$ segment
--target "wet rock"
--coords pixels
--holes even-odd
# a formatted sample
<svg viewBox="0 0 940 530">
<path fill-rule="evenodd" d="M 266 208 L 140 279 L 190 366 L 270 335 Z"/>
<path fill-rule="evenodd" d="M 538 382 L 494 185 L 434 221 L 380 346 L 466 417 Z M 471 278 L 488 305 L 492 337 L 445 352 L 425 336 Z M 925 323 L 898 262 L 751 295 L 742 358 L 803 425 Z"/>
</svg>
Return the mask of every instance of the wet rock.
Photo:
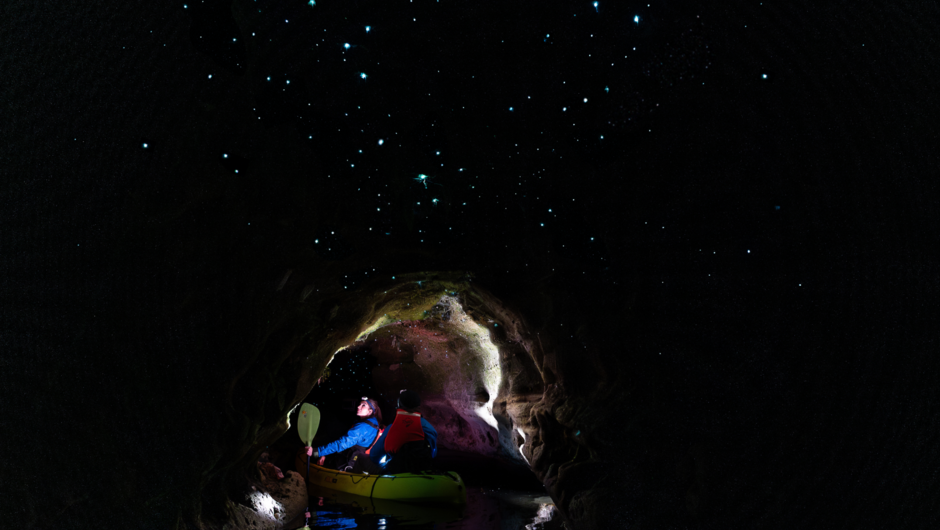
<svg viewBox="0 0 940 530">
<path fill-rule="evenodd" d="M 306 484 L 302 477 L 297 473 L 289 470 L 285 473 L 271 463 L 259 463 L 259 470 L 261 477 L 261 483 L 253 487 L 247 495 L 244 503 L 231 503 L 228 521 L 222 526 L 222 530 L 282 530 L 302 516 L 308 502 Z"/>
</svg>

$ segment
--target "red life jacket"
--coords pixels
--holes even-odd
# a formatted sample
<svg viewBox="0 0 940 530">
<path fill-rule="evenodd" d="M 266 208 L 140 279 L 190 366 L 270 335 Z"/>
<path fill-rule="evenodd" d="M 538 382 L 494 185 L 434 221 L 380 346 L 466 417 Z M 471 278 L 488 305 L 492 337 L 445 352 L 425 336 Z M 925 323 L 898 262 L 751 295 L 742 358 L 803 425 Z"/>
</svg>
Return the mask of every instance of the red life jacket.
<svg viewBox="0 0 940 530">
<path fill-rule="evenodd" d="M 385 452 L 392 454 L 396 453 L 401 446 L 408 442 L 425 440 L 425 437 L 421 422 L 421 414 L 417 412 L 409 412 L 402 409 L 398 409 L 394 422 L 388 428 L 388 432 L 384 444 Z"/>
</svg>

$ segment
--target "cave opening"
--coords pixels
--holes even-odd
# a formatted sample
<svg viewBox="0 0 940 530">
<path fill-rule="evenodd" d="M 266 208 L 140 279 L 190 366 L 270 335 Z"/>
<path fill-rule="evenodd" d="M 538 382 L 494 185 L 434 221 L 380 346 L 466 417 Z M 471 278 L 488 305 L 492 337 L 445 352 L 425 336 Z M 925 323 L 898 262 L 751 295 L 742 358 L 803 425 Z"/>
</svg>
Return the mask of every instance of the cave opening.
<svg viewBox="0 0 940 530">
<path fill-rule="evenodd" d="M 375 292 L 366 318 L 354 319 L 359 334 L 335 351 L 304 400 L 321 409 L 321 422 L 314 444 L 324 444 L 340 438 L 356 421 L 355 410 L 363 395 L 378 401 L 385 425 L 394 419 L 398 394 L 405 389 L 416 391 L 422 398 L 421 412 L 438 432 L 438 451 L 434 468 L 459 473 L 479 498 L 483 492 L 502 492 L 502 503 L 535 512 L 552 500 L 530 464 L 533 448 L 525 446 L 538 436 L 538 428 L 528 417 L 529 407 L 543 395 L 545 374 L 534 358 L 541 354 L 524 329 L 524 321 L 491 294 L 466 283 L 443 282 L 432 279 L 410 280 Z M 272 456 L 289 469 L 293 467 L 292 459 L 301 445 L 294 426 L 271 447 Z M 507 511 L 494 504 L 488 512 Z M 342 318 L 338 309 L 333 315 Z"/>
</svg>

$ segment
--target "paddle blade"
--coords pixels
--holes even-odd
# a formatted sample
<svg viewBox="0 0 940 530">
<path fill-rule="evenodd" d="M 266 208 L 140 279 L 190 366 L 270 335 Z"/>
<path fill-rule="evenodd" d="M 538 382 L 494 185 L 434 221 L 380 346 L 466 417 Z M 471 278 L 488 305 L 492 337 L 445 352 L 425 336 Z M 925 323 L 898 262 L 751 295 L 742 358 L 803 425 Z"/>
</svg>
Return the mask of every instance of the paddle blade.
<svg viewBox="0 0 940 530">
<path fill-rule="evenodd" d="M 307 403 L 303 403 L 298 418 L 298 432 L 301 439 L 306 446 L 310 446 L 319 426 L 320 418 L 320 411 L 314 405 Z"/>
</svg>

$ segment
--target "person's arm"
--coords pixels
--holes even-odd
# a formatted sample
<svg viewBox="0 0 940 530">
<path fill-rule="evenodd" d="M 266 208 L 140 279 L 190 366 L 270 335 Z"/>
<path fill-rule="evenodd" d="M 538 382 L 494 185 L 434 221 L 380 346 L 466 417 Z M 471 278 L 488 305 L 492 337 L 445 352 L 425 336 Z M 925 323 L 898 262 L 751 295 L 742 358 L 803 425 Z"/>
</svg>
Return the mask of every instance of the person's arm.
<svg viewBox="0 0 940 530">
<path fill-rule="evenodd" d="M 437 451 L 437 432 L 432 425 L 423 418 L 421 420 L 422 428 L 424 432 L 426 441 L 428 442 L 432 450 L 432 458 L 436 457 Z"/>
<path fill-rule="evenodd" d="M 317 451 L 320 457 L 340 452 L 356 445 L 368 447 L 375 435 L 375 429 L 371 426 L 363 423 L 359 423 L 349 430 L 346 435 L 333 442 L 317 448 Z"/>
</svg>

